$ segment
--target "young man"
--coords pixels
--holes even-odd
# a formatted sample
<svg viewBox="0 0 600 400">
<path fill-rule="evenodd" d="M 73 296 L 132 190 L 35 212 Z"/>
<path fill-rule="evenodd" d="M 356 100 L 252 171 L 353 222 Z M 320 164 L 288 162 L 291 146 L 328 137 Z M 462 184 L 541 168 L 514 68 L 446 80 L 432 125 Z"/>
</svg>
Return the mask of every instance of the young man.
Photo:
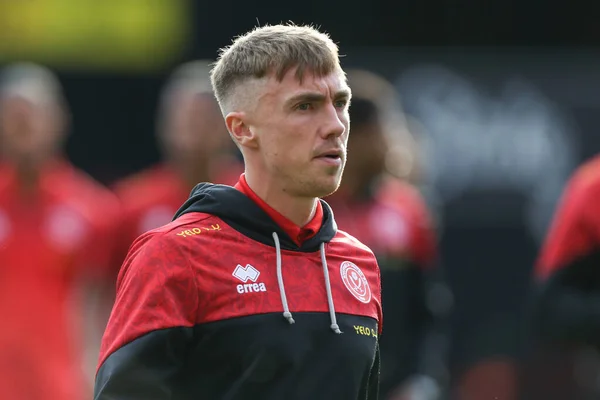
<svg viewBox="0 0 600 400">
<path fill-rule="evenodd" d="M 373 252 L 348 234 L 338 231 L 329 205 L 318 199 L 334 192 L 339 186 L 345 162 L 349 127 L 348 108 L 351 94 L 338 58 L 338 49 L 328 36 L 312 28 L 280 25 L 260 27 L 242 36 L 222 52 L 212 72 L 212 83 L 230 134 L 244 156 L 245 172 L 235 187 L 200 183 L 170 224 L 147 233 L 133 244 L 119 275 L 116 301 L 103 341 L 95 387 L 95 399 L 372 399 L 377 398 L 379 371 L 378 337 L 382 327 L 379 272 Z"/>
<path fill-rule="evenodd" d="M 117 182 L 114 189 L 122 204 L 122 213 L 118 239 L 118 250 L 116 254 L 116 265 L 121 265 L 131 244 L 141 234 L 170 222 L 176 211 L 187 198 L 195 184 L 203 182 L 235 184 L 243 168 L 234 156 L 235 147 L 229 138 L 219 107 L 212 90 L 210 79 L 210 65 L 208 61 L 200 60 L 186 63 L 180 66 L 171 74 L 161 94 L 158 110 L 157 129 L 158 142 L 164 158 L 160 163 Z"/>
<path fill-rule="evenodd" d="M 420 193 L 409 179 L 416 176 L 417 153 L 412 136 L 408 131 L 395 89 L 383 78 L 369 71 L 352 69 L 347 71 L 348 83 L 352 90 L 352 105 L 350 109 L 352 132 L 348 142 L 348 150 L 351 155 L 345 169 L 341 188 L 327 200 L 335 212 L 338 226 L 359 239 L 374 251 L 381 266 L 383 306 L 386 317 L 386 329 L 380 341 L 381 353 L 381 396 L 386 399 L 414 398 L 425 395 L 423 391 L 438 388 L 432 377 L 435 373 L 425 361 L 431 354 L 425 355 L 424 340 L 432 327 L 433 315 L 426 303 L 427 279 L 436 265 L 437 247 L 435 230 L 430 213 Z"/>
<path fill-rule="evenodd" d="M 0 147 L 2 154 L 0 165 L 0 321 L 0 399 L 81 400 L 91 389 L 91 383 L 84 374 L 84 345 L 97 354 L 101 330 L 99 325 L 86 325 L 91 331 L 84 332 L 84 318 L 91 317 L 96 308 L 81 309 L 82 299 L 92 300 L 91 295 L 103 281 L 111 256 L 113 225 L 117 212 L 117 201 L 109 191 L 67 162 L 60 152 L 68 129 L 66 105 L 59 82 L 47 68 L 31 64 L 17 64 L 6 67 L 0 75 Z M 87 368 L 88 378 L 93 377 L 94 368 Z M 78 298 L 77 292 L 84 294 L 85 298 Z"/>
</svg>

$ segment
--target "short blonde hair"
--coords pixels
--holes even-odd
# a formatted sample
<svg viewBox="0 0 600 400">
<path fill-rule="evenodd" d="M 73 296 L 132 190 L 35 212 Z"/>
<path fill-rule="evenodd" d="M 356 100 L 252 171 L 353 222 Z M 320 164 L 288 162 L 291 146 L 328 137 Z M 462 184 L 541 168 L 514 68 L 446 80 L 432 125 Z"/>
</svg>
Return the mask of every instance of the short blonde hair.
<svg viewBox="0 0 600 400">
<path fill-rule="evenodd" d="M 231 105 L 236 87 L 241 83 L 253 78 L 260 79 L 272 74 L 280 81 L 290 69 L 296 68 L 296 77 L 301 83 L 305 73 L 309 72 L 319 76 L 325 76 L 340 68 L 338 47 L 326 33 L 321 32 L 310 26 L 298 26 L 293 24 L 258 27 L 247 33 L 236 38 L 231 45 L 220 50 L 218 59 L 211 72 L 211 81 L 215 95 L 223 112 L 226 113 Z"/>
</svg>

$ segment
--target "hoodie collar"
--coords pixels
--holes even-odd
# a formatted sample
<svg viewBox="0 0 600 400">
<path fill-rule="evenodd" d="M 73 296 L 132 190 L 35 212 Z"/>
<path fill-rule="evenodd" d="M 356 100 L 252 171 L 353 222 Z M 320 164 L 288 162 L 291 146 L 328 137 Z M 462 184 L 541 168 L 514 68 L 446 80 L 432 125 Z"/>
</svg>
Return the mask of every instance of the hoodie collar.
<svg viewBox="0 0 600 400">
<path fill-rule="evenodd" d="M 175 214 L 174 219 L 191 212 L 198 212 L 210 214 L 219 218 L 234 229 L 248 237 L 261 243 L 274 247 L 273 234 L 276 233 L 280 241 L 281 249 L 304 252 L 313 252 L 319 250 L 321 243 L 328 242 L 337 234 L 337 226 L 331 209 L 325 201 L 320 200 L 318 208 L 322 211 L 319 219 L 318 211 L 311 222 L 302 228 L 295 226 L 296 232 L 299 230 L 311 235 L 300 241 L 291 238 L 295 235 L 280 224 L 276 215 L 268 212 L 242 191 L 230 186 L 207 183 L 199 183 L 192 191 L 188 199 Z"/>
<path fill-rule="evenodd" d="M 311 221 L 302 227 L 300 227 L 273 208 L 258 196 L 248 185 L 244 174 L 242 174 L 234 187 L 253 201 L 278 225 L 283 229 L 296 245 L 301 246 L 303 242 L 315 236 L 320 229 L 323 219 L 323 208 L 321 202 L 317 202 L 315 213 Z"/>
</svg>

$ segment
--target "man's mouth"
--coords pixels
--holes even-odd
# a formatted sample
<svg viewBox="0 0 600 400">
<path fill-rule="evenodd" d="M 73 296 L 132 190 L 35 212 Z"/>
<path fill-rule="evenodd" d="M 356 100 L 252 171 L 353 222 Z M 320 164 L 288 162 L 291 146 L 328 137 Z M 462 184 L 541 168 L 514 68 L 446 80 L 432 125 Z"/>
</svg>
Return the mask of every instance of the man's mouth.
<svg viewBox="0 0 600 400">
<path fill-rule="evenodd" d="M 322 153 L 317 157 L 319 158 L 340 159 L 342 158 L 342 154 L 343 154 L 341 150 L 334 149 L 334 150 L 327 151 Z"/>
<path fill-rule="evenodd" d="M 341 165 L 343 154 L 344 153 L 340 150 L 333 150 L 325 152 L 324 152 L 315 158 L 332 165 Z"/>
</svg>

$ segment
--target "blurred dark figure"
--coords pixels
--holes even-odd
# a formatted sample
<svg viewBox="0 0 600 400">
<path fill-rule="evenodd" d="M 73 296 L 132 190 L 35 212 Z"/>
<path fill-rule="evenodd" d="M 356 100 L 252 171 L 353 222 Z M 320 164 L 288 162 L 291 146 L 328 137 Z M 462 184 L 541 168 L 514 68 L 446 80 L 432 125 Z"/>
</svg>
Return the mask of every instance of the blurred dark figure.
<svg viewBox="0 0 600 400">
<path fill-rule="evenodd" d="M 69 122 L 65 100 L 58 80 L 50 71 L 38 65 L 23 63 L 6 67 L 0 74 L 0 147 L 2 154 L 0 165 L 0 351 L 0 398 L 20 400 L 82 400 L 90 389 L 93 367 L 87 368 L 83 350 L 96 354 L 102 329 L 96 325 L 89 326 L 90 332 L 83 331 L 84 319 L 98 311 L 92 308 L 81 310 L 82 305 L 94 306 L 93 295 L 104 278 L 111 258 L 113 225 L 118 212 L 116 198 L 106 189 L 70 164 L 63 155 L 62 150 Z"/>
<path fill-rule="evenodd" d="M 367 71 L 348 70 L 348 79 L 353 95 L 350 111 L 351 131 L 348 144 L 349 155 L 341 186 L 337 193 L 327 198 L 336 214 L 338 226 L 363 242 L 375 252 L 381 269 L 383 311 L 385 318 L 384 329 L 380 339 L 381 353 L 381 399 L 436 399 L 437 385 L 423 366 L 423 346 L 433 317 L 426 303 L 427 275 L 435 268 L 437 240 L 431 216 L 418 190 L 410 181 L 418 176 L 415 146 L 407 127 L 393 86 L 382 78 Z"/>
<path fill-rule="evenodd" d="M 161 163 L 118 182 L 115 186 L 115 190 L 122 203 L 124 213 L 120 233 L 118 258 L 114 264 L 120 266 L 130 245 L 140 234 L 170 222 L 178 208 L 185 202 L 194 186 L 200 182 L 235 184 L 244 168 L 236 155 L 237 150 L 229 136 L 217 102 L 213 94 L 210 79 L 210 64 L 207 60 L 187 62 L 177 68 L 170 77 L 165 86 L 160 99 L 157 123 L 157 136 L 164 159 Z"/>
<path fill-rule="evenodd" d="M 540 255 L 536 268 L 533 309 L 533 316 L 530 326 L 532 335 L 529 357 L 524 367 L 524 399 L 541 400 L 568 399 L 583 400 L 600 398 L 600 155 L 578 168 L 566 187 Z"/>
</svg>

